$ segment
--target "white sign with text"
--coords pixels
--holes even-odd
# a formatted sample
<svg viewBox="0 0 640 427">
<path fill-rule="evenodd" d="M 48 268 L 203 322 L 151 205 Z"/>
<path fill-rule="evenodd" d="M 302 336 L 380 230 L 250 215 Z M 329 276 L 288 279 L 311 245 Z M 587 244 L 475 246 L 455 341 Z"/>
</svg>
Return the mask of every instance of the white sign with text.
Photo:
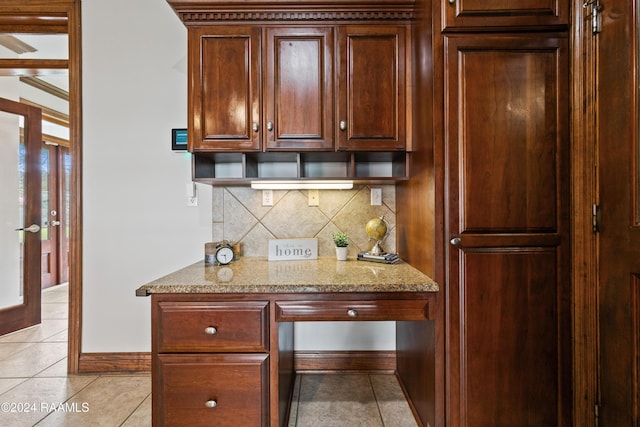
<svg viewBox="0 0 640 427">
<path fill-rule="evenodd" d="M 268 260 L 271 261 L 298 260 L 318 259 L 318 242 L 316 238 L 306 239 L 299 238 L 301 239 L 273 239 L 269 240 L 268 253 Z"/>
</svg>

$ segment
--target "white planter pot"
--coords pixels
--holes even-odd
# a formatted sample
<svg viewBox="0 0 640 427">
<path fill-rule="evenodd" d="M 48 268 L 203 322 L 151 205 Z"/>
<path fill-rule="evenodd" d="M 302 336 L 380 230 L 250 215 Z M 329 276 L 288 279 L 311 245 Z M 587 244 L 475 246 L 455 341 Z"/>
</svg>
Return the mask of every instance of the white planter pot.
<svg viewBox="0 0 640 427">
<path fill-rule="evenodd" d="M 346 261 L 347 259 L 347 252 L 348 248 L 346 247 L 336 247 L 336 254 L 337 260 L 342 261 Z"/>
</svg>

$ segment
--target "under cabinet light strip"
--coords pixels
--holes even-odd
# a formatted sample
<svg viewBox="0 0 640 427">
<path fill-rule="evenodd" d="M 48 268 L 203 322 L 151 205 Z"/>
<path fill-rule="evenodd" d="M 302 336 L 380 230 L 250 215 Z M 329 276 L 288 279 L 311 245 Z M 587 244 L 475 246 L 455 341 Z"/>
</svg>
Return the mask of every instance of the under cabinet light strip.
<svg viewBox="0 0 640 427">
<path fill-rule="evenodd" d="M 289 190 L 287 189 L 349 189 L 353 188 L 353 181 L 331 181 L 327 180 L 323 181 L 297 181 L 275 180 L 271 181 L 263 180 L 251 182 L 251 188 L 256 189 Z"/>
</svg>

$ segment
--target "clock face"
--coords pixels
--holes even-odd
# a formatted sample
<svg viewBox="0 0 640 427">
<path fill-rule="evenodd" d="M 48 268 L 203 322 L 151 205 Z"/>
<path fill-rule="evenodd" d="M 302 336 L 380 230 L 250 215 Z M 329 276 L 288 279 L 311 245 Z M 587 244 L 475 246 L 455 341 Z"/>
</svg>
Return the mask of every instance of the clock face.
<svg viewBox="0 0 640 427">
<path fill-rule="evenodd" d="M 228 247 L 223 247 L 219 249 L 218 249 L 216 253 L 216 260 L 221 264 L 228 264 L 233 260 L 234 254 L 232 249 Z"/>
</svg>

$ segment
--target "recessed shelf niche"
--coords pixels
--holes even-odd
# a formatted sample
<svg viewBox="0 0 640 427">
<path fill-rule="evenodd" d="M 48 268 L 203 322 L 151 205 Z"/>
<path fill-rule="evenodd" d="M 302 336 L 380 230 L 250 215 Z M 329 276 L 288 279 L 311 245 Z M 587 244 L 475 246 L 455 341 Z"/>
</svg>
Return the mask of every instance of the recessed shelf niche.
<svg viewBox="0 0 640 427">
<path fill-rule="evenodd" d="M 403 152 L 297 152 L 221 153 L 192 153 L 193 181 L 213 184 L 236 185 L 247 185 L 252 181 L 263 179 L 327 179 L 348 179 L 360 182 L 400 181 L 408 179 L 409 173 L 408 162 L 410 153 Z"/>
</svg>

